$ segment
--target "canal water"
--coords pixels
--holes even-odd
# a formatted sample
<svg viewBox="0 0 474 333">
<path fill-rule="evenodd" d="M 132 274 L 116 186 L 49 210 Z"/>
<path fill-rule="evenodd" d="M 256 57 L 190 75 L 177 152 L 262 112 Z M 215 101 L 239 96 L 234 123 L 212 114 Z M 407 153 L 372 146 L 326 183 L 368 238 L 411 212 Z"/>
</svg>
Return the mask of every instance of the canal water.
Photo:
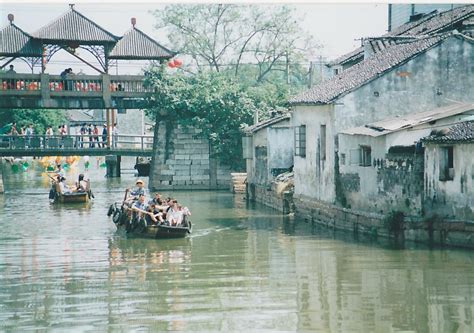
<svg viewBox="0 0 474 333">
<path fill-rule="evenodd" d="M 120 179 L 108 179 L 104 177 L 105 170 L 92 161 L 89 172 L 95 196 L 94 203 L 87 205 L 50 205 L 48 201 L 49 182 L 47 176 L 37 164 L 31 161 L 28 170 L 13 172 L 10 165 L 4 165 L 6 193 L 0 197 L 0 332 L 42 331 L 61 332 L 74 330 L 79 332 L 192 330 L 205 331 L 259 331 L 270 330 L 329 332 L 474 332 L 474 254 L 468 251 L 453 249 L 432 249 L 417 245 L 398 246 L 387 241 L 356 239 L 350 234 L 332 231 L 282 216 L 277 212 L 258 205 L 248 205 L 242 197 L 225 192 L 208 191 L 163 193 L 175 197 L 191 209 L 194 229 L 190 238 L 175 240 L 128 239 L 118 232 L 106 214 L 109 203 L 122 198 L 124 188 L 134 183 L 134 175 L 126 174 Z M 66 177 L 72 180 L 85 166 L 81 160 L 78 166 L 69 170 Z"/>
</svg>

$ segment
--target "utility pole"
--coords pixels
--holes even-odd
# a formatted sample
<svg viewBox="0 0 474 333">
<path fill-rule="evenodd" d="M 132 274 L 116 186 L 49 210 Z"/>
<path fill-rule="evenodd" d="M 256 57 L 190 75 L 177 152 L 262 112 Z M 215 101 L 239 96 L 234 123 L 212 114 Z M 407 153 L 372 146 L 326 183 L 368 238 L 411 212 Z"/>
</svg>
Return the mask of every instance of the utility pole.
<svg viewBox="0 0 474 333">
<path fill-rule="evenodd" d="M 311 88 L 312 87 L 313 79 L 313 61 L 310 61 L 309 71 L 308 84 L 308 88 Z"/>
<path fill-rule="evenodd" d="M 288 50 L 286 53 L 286 73 L 287 85 L 290 85 L 290 70 L 289 61 Z"/>
</svg>

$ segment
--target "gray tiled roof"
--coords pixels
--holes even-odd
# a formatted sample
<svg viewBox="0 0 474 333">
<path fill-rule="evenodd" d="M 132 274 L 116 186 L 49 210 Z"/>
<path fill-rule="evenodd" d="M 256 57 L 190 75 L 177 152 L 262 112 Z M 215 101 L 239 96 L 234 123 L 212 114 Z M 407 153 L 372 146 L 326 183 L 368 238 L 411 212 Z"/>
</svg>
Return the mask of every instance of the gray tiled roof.
<svg viewBox="0 0 474 333">
<path fill-rule="evenodd" d="M 446 131 L 439 131 L 423 139 L 424 142 L 441 143 L 474 142 L 474 121 L 468 121 L 459 123 L 451 127 Z"/>
<path fill-rule="evenodd" d="M 244 133 L 251 134 L 256 132 L 271 125 L 276 124 L 282 121 L 290 119 L 290 114 L 284 114 L 279 116 L 278 116 L 261 121 L 256 124 L 253 125 L 245 128 L 243 130 Z"/>
<path fill-rule="evenodd" d="M 42 49 L 40 43 L 34 41 L 30 35 L 12 23 L 7 26 L 0 31 L 0 56 L 27 57 L 41 57 L 42 53 Z"/>
<path fill-rule="evenodd" d="M 341 95 L 349 92 L 376 78 L 385 72 L 392 69 L 398 65 L 423 52 L 435 45 L 452 34 L 418 38 L 416 41 L 392 45 L 386 48 L 383 52 L 379 52 L 333 77 L 324 81 L 299 95 L 289 100 L 290 104 L 326 104 L 341 96 Z"/>
<path fill-rule="evenodd" d="M 382 36 L 382 37 L 405 36 L 427 35 L 450 30 L 450 26 L 459 22 L 474 17 L 474 4 L 461 7 L 457 7 L 452 10 L 440 13 L 436 12 L 430 13 L 418 20 L 413 22 L 409 22 Z M 364 54 L 364 47 L 360 47 L 330 62 L 329 65 L 335 65 L 339 64 L 342 65 L 355 60 L 361 59 Z"/>
<path fill-rule="evenodd" d="M 118 40 L 118 38 L 98 25 L 94 22 L 75 10 L 73 8 L 47 25 L 43 27 L 32 35 L 36 38 L 51 41 L 55 41 L 76 42 L 86 44 L 91 44 L 114 43 Z"/>
<path fill-rule="evenodd" d="M 149 60 L 153 59 L 157 60 L 162 59 L 168 59 L 174 56 L 174 52 L 167 49 L 148 36 L 140 30 L 134 27 L 127 32 L 117 43 L 112 50 L 109 57 L 111 59 L 142 59 Z"/>
<path fill-rule="evenodd" d="M 403 130 L 405 130 L 428 123 L 435 122 L 438 120 L 458 115 L 461 115 L 470 112 L 474 110 L 474 104 L 470 103 L 455 103 L 449 105 L 418 113 L 403 115 L 398 115 L 394 117 L 387 118 L 360 126 L 351 128 L 341 131 L 342 134 L 357 135 L 365 135 L 375 137 L 381 136 Z"/>
</svg>

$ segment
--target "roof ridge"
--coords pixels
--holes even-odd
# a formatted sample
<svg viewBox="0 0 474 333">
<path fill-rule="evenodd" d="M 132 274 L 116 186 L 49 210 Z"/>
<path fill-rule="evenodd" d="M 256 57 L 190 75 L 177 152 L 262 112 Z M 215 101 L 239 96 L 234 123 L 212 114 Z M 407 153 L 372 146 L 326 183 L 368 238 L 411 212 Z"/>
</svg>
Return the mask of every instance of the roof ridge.
<svg viewBox="0 0 474 333">
<path fill-rule="evenodd" d="M 427 33 L 437 33 L 451 24 L 461 21 L 465 19 L 469 16 L 474 15 L 474 4 L 467 4 L 464 6 L 456 7 L 447 11 L 443 11 L 441 12 L 435 11 L 428 13 L 423 17 L 416 21 L 412 22 L 408 22 L 399 27 L 407 25 L 406 29 L 402 29 L 402 34 L 404 34 L 435 18 L 435 17 L 448 16 L 452 12 L 462 12 L 466 11 L 466 13 L 455 18 L 455 20 L 446 25 L 443 25 L 433 30 L 428 30 Z M 345 63 L 351 59 L 358 58 L 363 54 L 364 50 L 362 46 L 355 49 L 340 56 L 333 60 L 328 62 L 328 66 L 332 66 Z M 380 37 L 388 37 L 392 36 L 396 37 L 397 35 L 392 31 L 385 34 Z M 409 26 L 410 23 L 416 23 L 415 25 Z"/>
<path fill-rule="evenodd" d="M 450 36 L 458 36 L 450 32 L 442 34 L 424 36 L 410 43 L 396 44 L 390 45 L 384 50 L 375 54 L 371 57 L 363 60 L 337 75 L 320 83 L 312 88 L 303 92 L 289 100 L 290 104 L 326 104 L 362 86 L 367 84 L 404 63 L 436 46 Z M 393 56 L 392 51 L 400 49 L 400 54 L 399 59 L 391 59 L 389 64 L 377 64 L 388 57 Z M 359 74 L 361 69 L 366 67 L 375 68 L 373 73 L 368 73 L 366 78 L 361 78 Z M 339 81 L 345 78 L 352 79 L 345 85 Z M 311 92 L 320 95 L 318 96 L 311 96 Z M 379 65 L 379 70 L 375 65 Z M 421 43 L 427 43 L 425 46 Z"/>
<path fill-rule="evenodd" d="M 117 40 L 118 40 L 118 36 L 115 35 L 108 31 L 104 28 L 95 22 L 90 19 L 80 12 L 76 10 L 73 8 L 71 8 L 70 11 L 74 12 L 81 16 L 83 18 L 97 27 L 107 34 L 109 34 L 109 35 Z"/>
<path fill-rule="evenodd" d="M 133 28 L 132 26 L 132 30 L 135 30 L 140 33 L 146 38 L 152 42 L 153 43 L 157 45 L 165 50 L 170 53 L 174 55 L 173 56 L 177 54 L 177 53 L 169 49 L 161 44 L 155 40 L 138 28 L 134 26 Z"/>
<path fill-rule="evenodd" d="M 60 22 L 66 18 L 70 15 L 77 15 L 89 23 L 94 27 L 102 32 L 115 41 L 119 41 L 119 37 L 113 34 L 80 12 L 73 8 L 70 9 L 54 19 L 53 19 L 33 33 L 33 38 L 42 39 L 50 39 L 48 38 L 44 38 L 40 36 L 43 32 L 46 32 L 46 29 L 50 28 L 55 25 L 60 24 Z"/>
</svg>

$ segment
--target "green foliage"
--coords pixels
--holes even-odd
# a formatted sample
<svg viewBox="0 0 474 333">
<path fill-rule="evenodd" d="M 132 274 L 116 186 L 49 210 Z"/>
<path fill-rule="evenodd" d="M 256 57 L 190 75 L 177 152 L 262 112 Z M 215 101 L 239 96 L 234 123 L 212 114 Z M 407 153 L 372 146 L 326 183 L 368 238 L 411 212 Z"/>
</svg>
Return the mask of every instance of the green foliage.
<svg viewBox="0 0 474 333">
<path fill-rule="evenodd" d="M 241 126 L 252 123 L 255 112 L 266 105 L 264 98 L 260 100 L 246 90 L 237 82 L 220 73 L 212 72 L 206 72 L 188 76 L 182 73 L 170 76 L 161 68 L 153 68 L 148 75 L 148 83 L 155 88 L 155 93 L 148 101 L 147 114 L 157 121 L 175 121 L 184 126 L 190 126 L 202 129 L 203 135 L 210 140 L 216 157 L 226 164 L 230 165 L 235 169 L 242 169 L 243 165 L 241 139 Z"/>
<path fill-rule="evenodd" d="M 34 134 L 44 134 L 48 125 L 54 128 L 53 129 L 66 122 L 64 114 L 61 110 L 51 110 L 47 109 L 43 110 L 23 109 L 16 109 L 12 110 L 8 109 L 0 109 L 0 124 L 3 125 L 16 122 L 17 124 L 17 130 L 19 131 L 21 127 L 26 127 L 30 124 L 32 124 L 34 129 Z"/>
</svg>

